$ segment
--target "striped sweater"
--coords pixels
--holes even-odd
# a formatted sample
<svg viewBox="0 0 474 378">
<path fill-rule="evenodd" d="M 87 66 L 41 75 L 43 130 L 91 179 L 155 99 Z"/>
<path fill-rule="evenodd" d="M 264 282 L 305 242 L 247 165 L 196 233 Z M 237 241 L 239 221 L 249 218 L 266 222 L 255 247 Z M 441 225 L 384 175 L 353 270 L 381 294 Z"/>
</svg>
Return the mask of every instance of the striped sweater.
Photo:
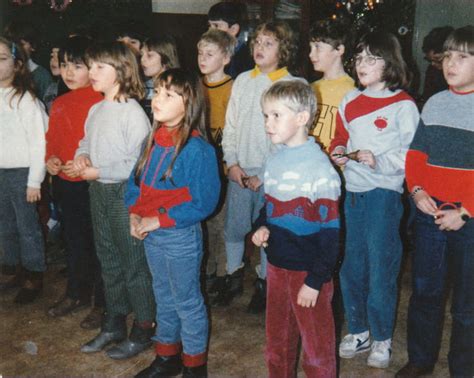
<svg viewBox="0 0 474 378">
<path fill-rule="evenodd" d="M 413 138 L 419 121 L 419 114 L 413 99 L 407 94 L 400 90 L 392 91 L 388 89 L 377 91 L 365 89 L 364 91 L 356 90 L 349 92 L 344 98 L 339 108 L 336 123 L 336 134 L 331 144 L 330 151 L 334 150 L 337 146 L 344 146 L 348 152 L 359 150 L 369 150 L 374 154 L 376 161 L 375 169 L 352 160 L 348 161 L 344 170 L 344 176 L 346 183 L 346 189 L 351 192 L 364 192 L 379 188 L 391 190 L 402 193 L 405 174 L 405 164 L 406 154 Z"/>
<path fill-rule="evenodd" d="M 443 202 L 454 202 L 458 203 L 469 211 L 472 216 L 474 212 L 474 91 L 465 94 L 447 90 L 435 95 L 428 100 L 423 109 L 420 124 L 407 156 L 406 167 L 406 177 L 409 190 L 416 186 L 421 186 L 432 196 Z"/>
<path fill-rule="evenodd" d="M 268 260 L 271 264 L 284 269 L 309 272 L 304 283 L 313 288 L 319 290 L 323 284 L 331 279 L 339 249 L 339 215 L 338 204 L 340 193 L 340 179 L 326 155 L 316 143 L 313 137 L 309 137 L 307 142 L 296 147 L 278 146 L 277 151 L 268 158 L 265 168 L 264 177 L 265 204 L 256 223 L 256 227 L 266 225 L 270 231 L 267 252 Z"/>
</svg>

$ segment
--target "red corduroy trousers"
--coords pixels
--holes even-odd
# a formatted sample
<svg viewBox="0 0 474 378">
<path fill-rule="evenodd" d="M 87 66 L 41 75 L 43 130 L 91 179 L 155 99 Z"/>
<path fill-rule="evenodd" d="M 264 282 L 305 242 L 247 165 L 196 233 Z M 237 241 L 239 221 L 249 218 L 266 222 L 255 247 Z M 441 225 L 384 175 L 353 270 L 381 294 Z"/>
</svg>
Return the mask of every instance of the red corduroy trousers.
<svg viewBox="0 0 474 378">
<path fill-rule="evenodd" d="M 301 335 L 303 354 L 302 367 L 307 377 L 315 377 L 319 378 L 336 377 L 336 365 L 335 332 L 331 302 L 333 294 L 333 285 L 332 281 L 323 285 L 320 291 L 316 306 L 311 308 L 300 307 L 297 303 L 297 295 L 308 273 L 304 271 L 287 270 L 273 266 L 269 262 L 267 272 L 266 340 L 265 358 L 269 372 L 269 377 L 273 378 L 296 377 L 296 364 L 299 338 Z"/>
</svg>

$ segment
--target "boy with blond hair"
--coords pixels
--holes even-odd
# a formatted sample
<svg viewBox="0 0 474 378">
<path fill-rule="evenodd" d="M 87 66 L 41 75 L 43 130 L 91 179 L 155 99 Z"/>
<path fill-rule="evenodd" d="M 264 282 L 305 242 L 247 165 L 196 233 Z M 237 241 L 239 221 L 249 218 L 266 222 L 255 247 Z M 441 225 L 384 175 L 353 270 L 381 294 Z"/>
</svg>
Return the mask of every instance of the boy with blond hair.
<svg viewBox="0 0 474 378">
<path fill-rule="evenodd" d="M 236 39 L 227 32 L 217 29 L 211 29 L 202 35 L 197 45 L 198 49 L 198 65 L 203 77 L 204 92 L 208 103 L 209 113 L 209 121 L 212 139 L 218 151 L 218 155 L 222 164 L 222 173 L 225 169 L 222 159 L 222 136 L 225 124 L 225 116 L 228 102 L 230 97 L 233 81 L 229 75 L 225 74 L 224 70 L 231 60 L 236 44 Z M 208 257 L 206 270 L 208 293 L 211 297 L 223 287 L 226 273 L 226 261 L 224 237 L 225 205 L 225 190 L 223 190 L 224 196 L 221 196 L 220 204 L 216 213 L 207 223 L 208 233 Z M 222 183 L 226 181 L 226 176 L 222 175 Z"/>
<path fill-rule="evenodd" d="M 265 121 L 265 130 L 270 139 L 277 147 L 276 152 L 269 156 L 265 165 L 264 176 L 265 203 L 255 224 L 258 228 L 251 238 L 255 245 L 265 247 L 268 260 L 267 275 L 266 342 L 265 357 L 270 377 L 287 377 L 294 376 L 298 347 L 298 340 L 301 335 L 303 354 L 303 368 L 307 377 L 336 377 L 336 371 L 334 322 L 331 304 L 333 292 L 332 276 L 338 253 L 340 179 L 327 156 L 307 133 L 313 122 L 316 110 L 316 100 L 310 86 L 302 81 L 293 80 L 276 82 L 263 94 L 261 102 Z"/>
</svg>

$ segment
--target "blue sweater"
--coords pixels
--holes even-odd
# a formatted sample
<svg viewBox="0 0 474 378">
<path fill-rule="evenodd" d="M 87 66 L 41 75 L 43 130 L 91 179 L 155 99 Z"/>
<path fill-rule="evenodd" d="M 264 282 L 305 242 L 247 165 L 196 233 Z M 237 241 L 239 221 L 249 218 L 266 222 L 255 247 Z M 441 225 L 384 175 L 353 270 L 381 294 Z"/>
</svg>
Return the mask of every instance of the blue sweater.
<svg viewBox="0 0 474 378">
<path fill-rule="evenodd" d="M 339 213 L 340 179 L 325 153 L 324 154 L 311 136 L 306 143 L 295 147 L 279 146 L 277 152 L 269 157 L 266 164 L 264 176 L 265 204 L 256 223 L 256 226 L 266 225 L 270 231 L 270 236 L 266 250 L 268 260 L 271 264 L 284 269 L 309 272 L 304 284 L 319 290 L 323 284 L 331 279 L 339 251 Z"/>
<path fill-rule="evenodd" d="M 127 190 L 125 196 L 125 203 L 129 208 L 129 212 L 145 217 L 158 216 L 161 228 L 185 228 L 205 219 L 213 212 L 219 199 L 220 185 L 216 155 L 213 147 L 198 136 L 191 137 L 176 159 L 173 167 L 171 179 L 161 180 L 171 163 L 175 149 L 172 138 L 164 126 L 155 133 L 155 142 L 144 170 L 140 178 L 139 186 L 135 182 L 135 170 L 133 170 L 128 182 Z"/>
</svg>

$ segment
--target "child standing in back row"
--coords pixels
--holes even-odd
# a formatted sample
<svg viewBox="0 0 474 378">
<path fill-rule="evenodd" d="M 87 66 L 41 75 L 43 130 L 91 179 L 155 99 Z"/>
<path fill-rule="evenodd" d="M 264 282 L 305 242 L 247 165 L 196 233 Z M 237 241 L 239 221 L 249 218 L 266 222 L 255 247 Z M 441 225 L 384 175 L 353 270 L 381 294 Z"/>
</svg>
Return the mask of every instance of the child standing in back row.
<svg viewBox="0 0 474 378">
<path fill-rule="evenodd" d="M 347 94 L 339 107 L 336 135 L 330 146 L 331 157 L 337 165 L 344 166 L 346 193 L 344 206 L 346 231 L 344 260 L 340 272 L 341 288 L 349 334 L 344 337 L 339 347 L 339 355 L 343 358 L 352 358 L 357 353 L 370 350 L 367 365 L 384 369 L 389 365 L 397 295 L 397 283 L 402 251 L 399 229 L 402 212 L 401 194 L 403 189 L 405 157 L 417 127 L 419 116 L 414 100 L 401 89 L 408 86 L 407 67 L 402 57 L 400 44 L 393 34 L 373 32 L 364 36 L 356 47 L 355 64 L 359 88 Z M 374 341 L 371 346 L 369 330 Z"/>
<path fill-rule="evenodd" d="M 99 352 L 112 342 L 121 342 L 106 352 L 108 356 L 115 359 L 122 359 L 134 356 L 151 345 L 155 308 L 151 286 L 151 278 L 146 261 L 142 242 L 132 238 L 129 233 L 128 213 L 124 201 L 124 196 L 126 181 L 138 158 L 143 140 L 150 132 L 150 125 L 145 113 L 135 99 L 144 97 L 144 88 L 140 80 L 138 63 L 132 51 L 120 41 L 98 45 L 88 50 L 89 73 L 92 86 L 96 91 L 104 93 L 104 100 L 91 107 L 85 126 L 85 136 L 80 142 L 75 155 L 74 167 L 83 179 L 91 181 L 89 190 L 90 194 L 92 221 L 96 251 L 101 264 L 106 303 L 106 313 L 101 332 L 80 349 L 85 353 Z M 134 312 L 135 319 L 128 340 L 126 318 L 130 312 Z"/>
<path fill-rule="evenodd" d="M 337 110 L 344 96 L 350 91 L 354 89 L 354 80 L 344 71 L 344 60 L 351 55 L 352 42 L 348 25 L 338 19 L 334 20 L 319 21 L 312 26 L 310 37 L 310 59 L 315 71 L 323 73 L 323 77 L 312 84 L 318 103 L 318 108 L 314 128 L 312 132 L 319 144 L 327 151 L 335 134 Z"/>
<path fill-rule="evenodd" d="M 207 377 L 207 358 L 208 324 L 207 314 L 200 288 L 200 268 L 203 254 L 201 222 L 215 210 L 219 196 L 220 187 L 217 161 L 214 149 L 205 140 L 205 104 L 198 76 L 181 69 L 170 69 L 161 74 L 156 82 L 156 94 L 153 99 L 154 127 L 136 167 L 128 182 L 126 199 L 130 215 L 130 233 L 138 240 L 144 240 L 147 259 L 153 278 L 153 286 L 157 307 L 156 358 L 150 366 L 139 373 L 136 377 L 165 377 L 179 375 L 183 369 L 184 377 Z"/>
<path fill-rule="evenodd" d="M 217 305 L 228 306 L 234 297 L 241 294 L 243 290 L 243 260 L 246 234 L 251 230 L 252 222 L 256 219 L 263 204 L 263 191 L 262 185 L 264 164 L 269 154 L 272 144 L 265 132 L 263 115 L 259 104 L 262 93 L 275 82 L 281 80 L 288 80 L 293 78 L 286 67 L 293 60 L 296 45 L 293 31 L 287 23 L 278 21 L 265 23 L 258 26 L 251 43 L 251 47 L 256 66 L 253 70 L 242 73 L 234 82 L 227 112 L 222 144 L 229 182 L 226 201 L 227 207 L 225 230 L 225 239 L 227 259 L 227 270 L 226 285 L 215 300 Z M 248 308 L 249 313 L 258 313 L 264 311 L 266 294 L 266 257 L 261 249 L 261 263 L 258 269 L 258 278 L 256 282 L 256 290 Z"/>
<path fill-rule="evenodd" d="M 211 29 L 203 34 L 198 44 L 198 63 L 200 71 L 204 75 L 203 80 L 204 94 L 208 104 L 208 115 L 211 134 L 214 144 L 217 149 L 219 159 L 222 166 L 220 170 L 221 176 L 225 175 L 225 168 L 222 161 L 222 135 L 225 124 L 225 114 L 230 96 L 233 82 L 232 78 L 224 73 L 224 69 L 232 57 L 236 41 L 229 33 L 216 29 Z M 208 253 L 206 275 L 206 281 L 207 291 L 210 296 L 214 296 L 225 283 L 226 263 L 224 236 L 225 206 L 225 186 L 226 177 L 221 177 L 223 182 L 220 201 L 217 212 L 207 223 L 208 239 Z"/>
</svg>

